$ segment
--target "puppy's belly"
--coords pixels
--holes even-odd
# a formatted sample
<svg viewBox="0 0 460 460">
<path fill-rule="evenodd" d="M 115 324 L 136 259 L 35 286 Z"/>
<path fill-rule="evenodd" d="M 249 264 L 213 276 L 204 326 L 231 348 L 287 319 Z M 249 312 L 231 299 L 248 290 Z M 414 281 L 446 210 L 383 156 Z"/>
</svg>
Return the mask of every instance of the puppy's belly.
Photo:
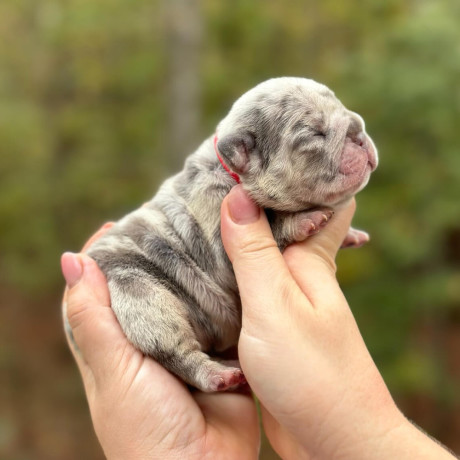
<svg viewBox="0 0 460 460">
<path fill-rule="evenodd" d="M 143 353 L 152 357 L 187 383 L 205 391 L 224 390 L 237 384 L 242 376 L 242 372 L 232 366 L 228 372 L 227 367 L 213 360 L 204 352 L 212 350 L 223 350 L 236 344 L 241 326 L 239 311 L 234 298 L 218 286 L 209 275 L 200 268 L 177 241 L 166 238 L 151 230 L 145 232 L 138 227 L 136 242 L 126 234 L 126 223 L 119 223 L 91 247 L 88 253 L 98 264 L 107 277 L 113 310 L 128 340 Z M 157 252 L 147 250 L 160 247 L 164 250 Z"/>
</svg>

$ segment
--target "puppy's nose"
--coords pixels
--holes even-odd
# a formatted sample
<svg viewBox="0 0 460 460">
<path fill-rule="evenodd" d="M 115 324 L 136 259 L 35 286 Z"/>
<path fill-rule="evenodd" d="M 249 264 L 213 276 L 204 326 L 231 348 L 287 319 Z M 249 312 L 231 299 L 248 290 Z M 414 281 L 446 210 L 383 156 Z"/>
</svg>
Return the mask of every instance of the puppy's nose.
<svg viewBox="0 0 460 460">
<path fill-rule="evenodd" d="M 349 130 L 346 137 L 350 139 L 352 142 L 360 147 L 365 148 L 366 144 L 366 136 L 363 131 L 355 132 L 350 132 Z"/>
<path fill-rule="evenodd" d="M 365 145 L 366 138 L 365 134 L 361 131 L 352 138 L 352 141 L 356 144 L 361 147 L 364 147 Z"/>
<path fill-rule="evenodd" d="M 347 132 L 346 137 L 350 138 L 351 141 L 361 147 L 365 147 L 366 136 L 363 130 L 362 125 L 357 118 L 353 117 L 348 128 Z"/>
</svg>

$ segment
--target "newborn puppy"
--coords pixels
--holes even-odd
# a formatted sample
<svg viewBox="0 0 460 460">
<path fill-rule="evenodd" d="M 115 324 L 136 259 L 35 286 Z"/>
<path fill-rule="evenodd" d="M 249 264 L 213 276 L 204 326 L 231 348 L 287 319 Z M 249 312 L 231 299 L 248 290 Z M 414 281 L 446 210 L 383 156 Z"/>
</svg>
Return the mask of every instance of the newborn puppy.
<svg viewBox="0 0 460 460">
<path fill-rule="evenodd" d="M 98 264 L 107 277 L 113 310 L 129 341 L 142 352 L 152 357 L 188 384 L 207 392 L 227 390 L 245 382 L 244 376 L 237 363 L 211 357 L 237 344 L 241 325 L 241 306 L 234 274 L 221 242 L 220 229 L 220 209 L 223 198 L 238 181 L 258 205 L 265 208 L 276 240 L 281 250 L 291 243 L 301 241 L 318 231 L 332 216 L 334 210 L 348 202 L 352 196 L 364 187 L 377 164 L 377 153 L 372 141 L 366 134 L 362 118 L 346 109 L 328 88 L 311 80 L 299 78 L 277 78 L 261 83 L 237 100 L 228 115 L 219 123 L 216 136 L 209 138 L 187 159 L 183 171 L 165 182 L 150 202 L 122 219 L 90 247 L 88 253 Z M 368 239 L 366 233 L 351 229 L 343 245 L 360 245 Z"/>
</svg>

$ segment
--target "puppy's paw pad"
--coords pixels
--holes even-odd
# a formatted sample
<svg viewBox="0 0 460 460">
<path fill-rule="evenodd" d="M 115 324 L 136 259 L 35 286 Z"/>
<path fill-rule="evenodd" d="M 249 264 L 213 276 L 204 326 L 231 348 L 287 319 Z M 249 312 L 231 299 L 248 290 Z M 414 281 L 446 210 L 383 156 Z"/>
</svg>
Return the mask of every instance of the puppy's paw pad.
<svg viewBox="0 0 460 460">
<path fill-rule="evenodd" d="M 334 214 L 333 210 L 325 209 L 323 210 L 311 211 L 298 214 L 298 225 L 296 235 L 296 241 L 300 241 L 319 232 L 321 228 L 325 227 Z"/>
<path fill-rule="evenodd" d="M 319 232 L 319 229 L 317 225 L 309 218 L 305 218 L 300 221 L 300 222 L 298 230 L 298 236 L 299 238 L 303 237 L 307 237 L 315 234 Z"/>
<path fill-rule="evenodd" d="M 245 384 L 246 380 L 243 373 L 241 369 L 233 368 L 229 368 L 228 370 L 224 370 L 212 376 L 210 380 L 210 391 L 224 391 L 228 390 L 235 389 L 239 386 Z"/>
</svg>

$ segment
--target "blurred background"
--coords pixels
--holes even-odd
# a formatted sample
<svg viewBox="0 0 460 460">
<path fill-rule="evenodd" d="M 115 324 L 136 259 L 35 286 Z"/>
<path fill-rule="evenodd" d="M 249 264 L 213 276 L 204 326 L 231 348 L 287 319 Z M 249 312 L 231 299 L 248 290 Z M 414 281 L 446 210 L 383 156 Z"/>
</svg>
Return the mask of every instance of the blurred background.
<svg viewBox="0 0 460 460">
<path fill-rule="evenodd" d="M 338 258 L 340 280 L 370 351 L 402 411 L 419 425 L 459 454 L 460 443 L 460 3 L 456 0 L 360 0 L 340 1 L 208 0 L 1 0 L 0 11 L 0 459 L 102 459 L 92 428 L 79 376 L 65 344 L 59 312 L 63 283 L 58 264 L 62 251 L 79 249 L 88 236 L 107 220 L 115 220 L 150 198 L 164 178 L 181 168 L 184 158 L 210 133 L 238 96 L 265 78 L 287 75 L 311 77 L 330 86 L 345 105 L 363 116 L 380 153 L 380 165 L 367 188 L 359 196 L 355 225 L 370 232 L 373 241 L 363 249 L 343 251 Z M 278 458 L 264 445 L 262 459 Z"/>
</svg>

